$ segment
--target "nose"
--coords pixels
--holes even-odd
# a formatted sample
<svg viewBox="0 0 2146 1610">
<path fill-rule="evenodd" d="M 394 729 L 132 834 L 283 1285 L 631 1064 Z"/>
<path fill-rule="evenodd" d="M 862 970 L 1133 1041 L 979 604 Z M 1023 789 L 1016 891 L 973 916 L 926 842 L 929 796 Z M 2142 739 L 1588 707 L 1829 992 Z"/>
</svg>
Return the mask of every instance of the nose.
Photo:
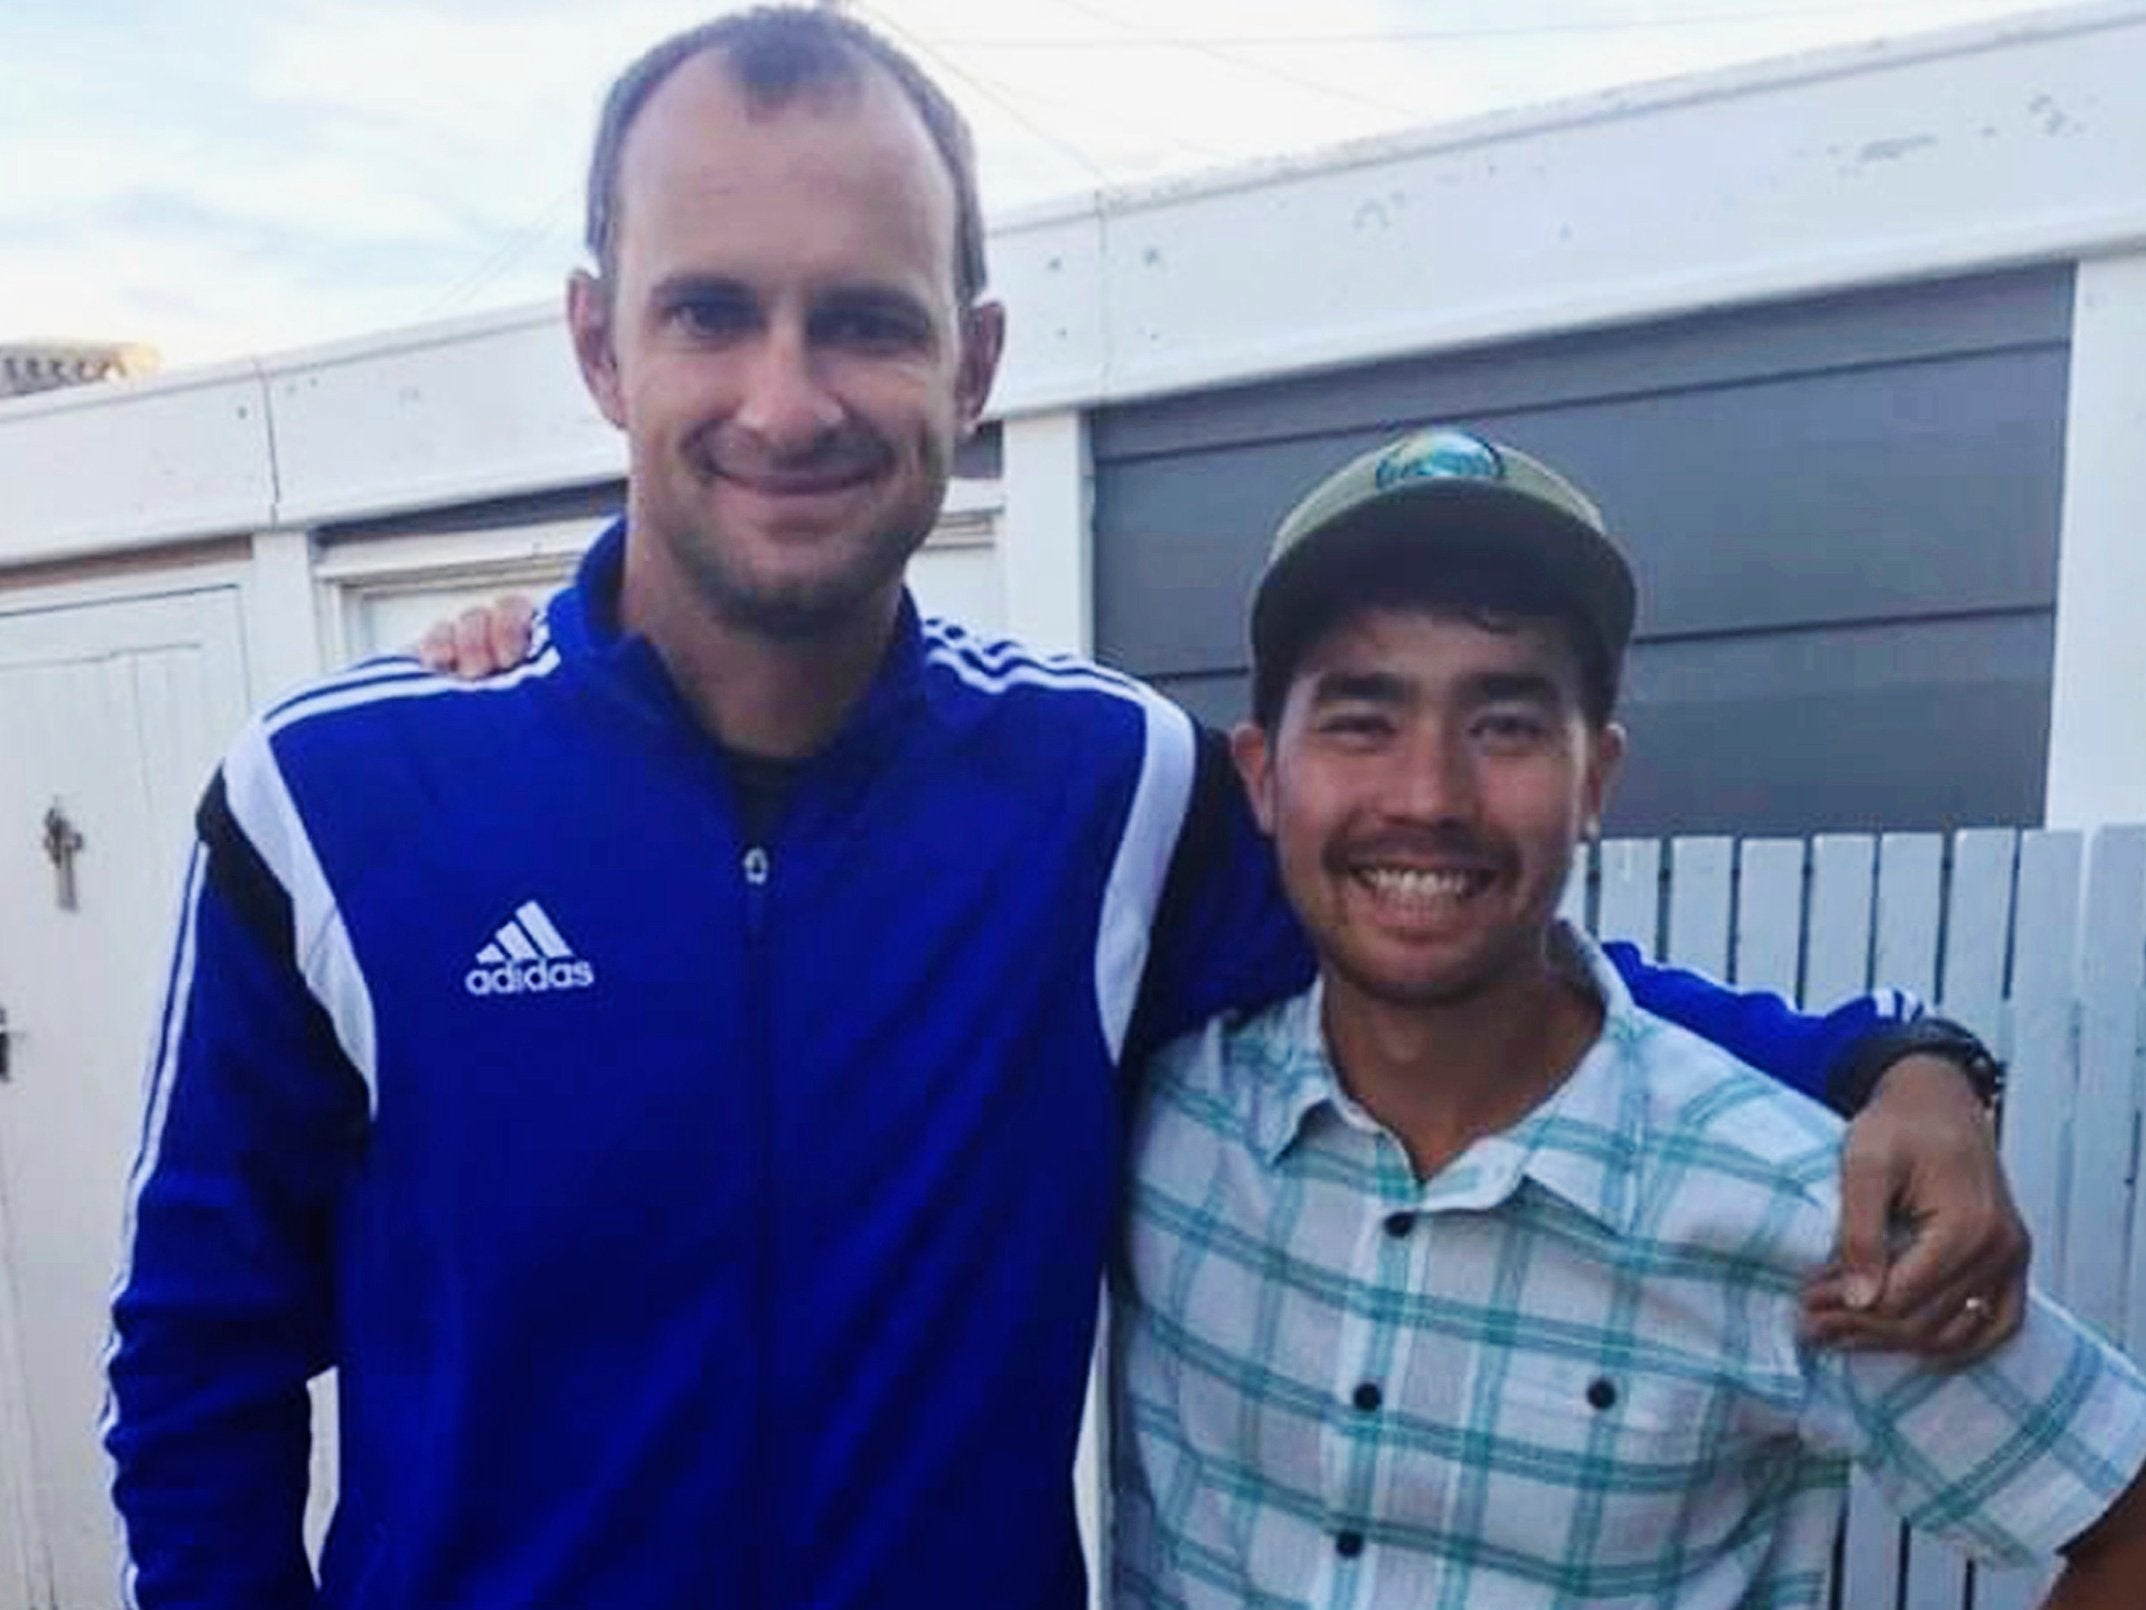
<svg viewBox="0 0 2146 1610">
<path fill-rule="evenodd" d="M 742 378 L 742 394 L 733 420 L 737 426 L 757 440 L 768 456 L 780 460 L 808 457 L 842 422 L 844 408 L 819 375 L 806 334 L 789 321 L 777 321 L 755 347 Z"/>
<path fill-rule="evenodd" d="M 1388 815 L 1418 825 L 1473 820 L 1477 803 L 1476 781 L 1464 733 L 1443 720 L 1418 723 L 1407 741 L 1392 748 L 1392 770 L 1385 789 Z"/>
</svg>

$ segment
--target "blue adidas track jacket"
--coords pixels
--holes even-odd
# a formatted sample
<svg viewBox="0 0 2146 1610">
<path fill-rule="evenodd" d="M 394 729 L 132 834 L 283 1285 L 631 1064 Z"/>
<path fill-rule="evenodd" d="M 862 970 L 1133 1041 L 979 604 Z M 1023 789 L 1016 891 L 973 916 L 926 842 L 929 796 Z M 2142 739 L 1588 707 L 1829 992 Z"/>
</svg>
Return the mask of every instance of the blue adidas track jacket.
<svg viewBox="0 0 2146 1610">
<path fill-rule="evenodd" d="M 297 1607 L 1076 1606 L 1084 1593 L 1069 1475 L 1118 1176 L 1123 1067 L 1139 1047 L 1302 985 L 1310 971 L 1222 752 L 1170 704 L 1115 675 L 905 616 L 876 684 L 763 843 L 743 842 L 723 766 L 645 645 L 614 628 L 622 537 L 611 530 L 549 612 L 538 652 L 516 671 L 466 686 L 387 660 L 320 683 L 259 717 L 237 741 L 204 800 L 154 1063 L 116 1311 L 109 1426 L 131 1593 L 141 1606 Z M 1624 956 L 1640 998 L 1807 1089 L 1883 1008 L 1869 1001 L 1819 1021 Z M 316 1588 L 301 1547 L 309 1376 L 339 1368 L 342 1494 Z"/>
</svg>

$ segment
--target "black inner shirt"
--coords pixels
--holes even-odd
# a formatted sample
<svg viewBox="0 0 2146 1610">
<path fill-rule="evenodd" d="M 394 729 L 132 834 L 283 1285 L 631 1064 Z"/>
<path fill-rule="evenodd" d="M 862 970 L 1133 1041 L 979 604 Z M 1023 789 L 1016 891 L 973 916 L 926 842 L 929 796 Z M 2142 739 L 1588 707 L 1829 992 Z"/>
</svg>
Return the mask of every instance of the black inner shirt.
<svg viewBox="0 0 2146 1610">
<path fill-rule="evenodd" d="M 806 762 L 800 759 L 772 757 L 730 748 L 724 754 L 738 805 L 743 841 L 749 847 L 764 844 L 781 815 Z"/>
</svg>

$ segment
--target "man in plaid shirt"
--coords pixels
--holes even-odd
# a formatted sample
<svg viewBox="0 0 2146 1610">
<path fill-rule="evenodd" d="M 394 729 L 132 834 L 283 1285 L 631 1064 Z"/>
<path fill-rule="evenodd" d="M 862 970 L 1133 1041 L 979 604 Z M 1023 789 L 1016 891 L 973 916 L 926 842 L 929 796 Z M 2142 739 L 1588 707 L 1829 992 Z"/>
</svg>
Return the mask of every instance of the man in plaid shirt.
<svg viewBox="0 0 2146 1610">
<path fill-rule="evenodd" d="M 1870 1471 L 1911 1523 L 2000 1562 L 2068 1557 L 2052 1606 L 2146 1605 L 2146 1383 L 2121 1356 L 2039 1297 L 2017 1337 L 1957 1374 L 1905 1356 L 1817 1350 L 1799 1330 L 1799 1291 L 1834 1249 L 1840 1123 L 1710 1044 L 1638 1008 L 1589 939 L 1554 917 L 1578 836 L 1594 829 L 1624 746 L 1610 715 L 1635 604 L 1630 568 L 1584 495 L 1526 454 L 1442 429 L 1420 433 L 1351 463 L 1286 518 L 1254 606 L 1255 721 L 1235 735 L 1238 762 L 1322 965 L 1310 992 L 1250 1018 L 1218 1020 L 1161 1054 L 1137 1132 L 1128 1253 L 1116 1276 L 1116 1587 L 1121 1603 L 1178 1606 L 1799 1606 L 1821 1604 L 1850 1459 Z"/>
</svg>

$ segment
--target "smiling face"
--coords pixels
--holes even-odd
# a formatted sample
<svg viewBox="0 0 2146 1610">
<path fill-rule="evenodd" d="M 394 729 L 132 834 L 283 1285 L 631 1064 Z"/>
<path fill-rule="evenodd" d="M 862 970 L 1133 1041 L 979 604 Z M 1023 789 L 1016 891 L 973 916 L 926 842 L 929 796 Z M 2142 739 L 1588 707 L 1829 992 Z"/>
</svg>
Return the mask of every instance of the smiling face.
<svg viewBox="0 0 2146 1610">
<path fill-rule="evenodd" d="M 1272 731 L 1246 725 L 1234 737 L 1238 764 L 1263 828 L 1273 837 L 1286 893 L 1320 954 L 1330 985 L 1405 1007 L 1454 1004 L 1546 964 L 1546 939 L 1579 837 L 1599 815 L 1624 746 L 1620 728 L 1591 725 L 1583 714 L 1581 670 L 1564 626 L 1535 616 L 1489 624 L 1444 613 L 1375 609 L 1346 617 L 1305 650 Z"/>
<path fill-rule="evenodd" d="M 722 621 L 777 636 L 804 635 L 890 615 L 904 564 L 935 522 L 956 446 L 974 426 L 994 369 L 1001 330 L 996 306 L 960 307 L 955 293 L 955 199 L 951 180 L 918 115 L 886 76 L 862 64 L 852 80 L 808 87 L 767 105 L 734 82 L 720 57 L 702 55 L 676 68 L 643 107 L 623 145 L 613 266 L 605 279 L 577 275 L 568 306 L 582 372 L 601 411 L 629 437 L 629 590 L 689 588 Z"/>
</svg>

